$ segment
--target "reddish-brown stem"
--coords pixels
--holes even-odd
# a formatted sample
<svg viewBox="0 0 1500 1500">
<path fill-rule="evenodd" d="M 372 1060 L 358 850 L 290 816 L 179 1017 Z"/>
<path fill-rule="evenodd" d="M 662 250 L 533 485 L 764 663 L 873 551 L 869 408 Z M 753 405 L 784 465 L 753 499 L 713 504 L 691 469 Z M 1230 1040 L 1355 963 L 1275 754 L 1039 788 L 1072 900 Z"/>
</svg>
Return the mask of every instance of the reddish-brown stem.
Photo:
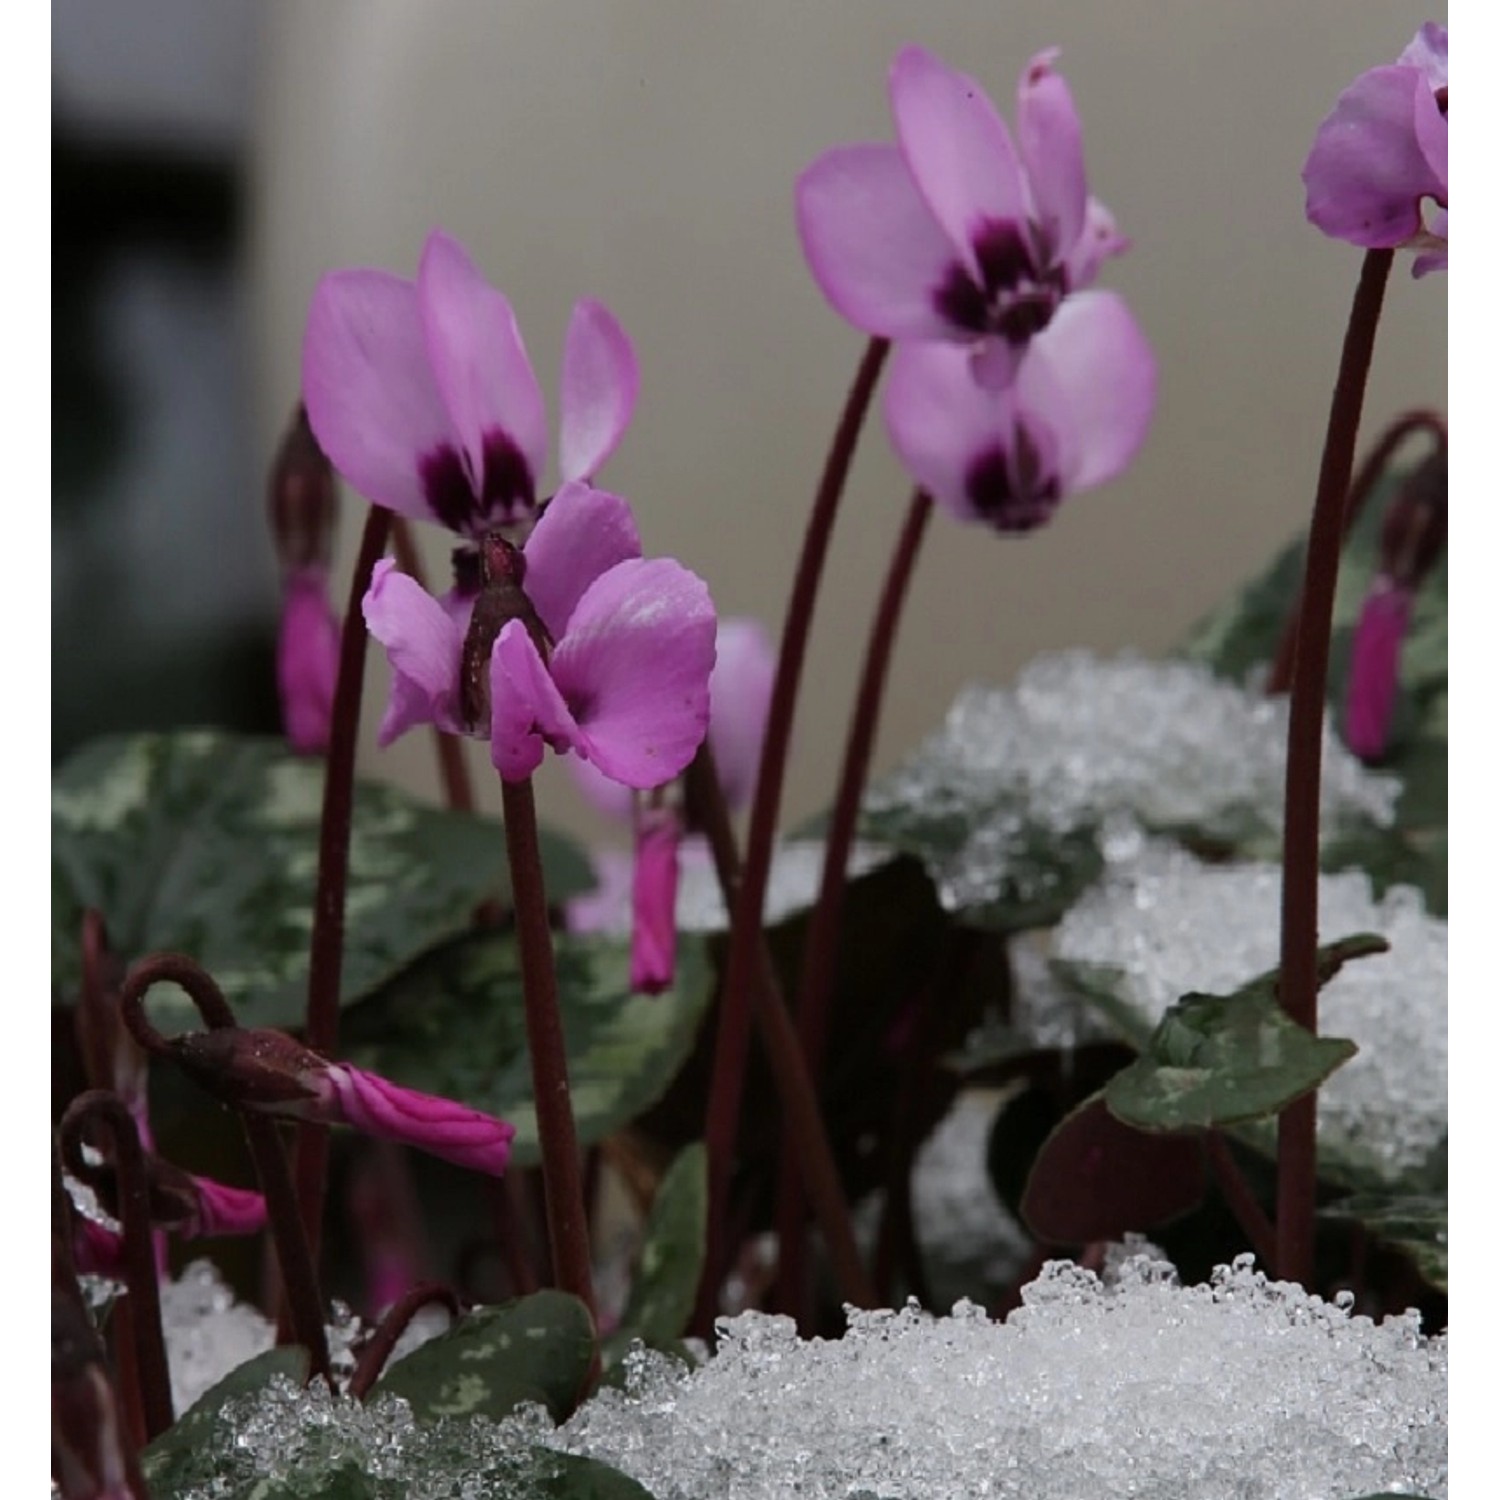
<svg viewBox="0 0 1500 1500">
<path fill-rule="evenodd" d="M 1367 251 L 1350 314 L 1330 410 L 1308 542 L 1290 702 L 1285 791 L 1279 997 L 1290 1019 L 1316 1034 L 1318 1015 L 1317 955 L 1321 752 L 1332 618 L 1345 509 L 1365 387 L 1393 251 Z M 1308 1285 L 1312 1279 L 1316 1174 L 1316 1091 L 1288 1106 L 1278 1125 L 1276 1233 L 1276 1275 Z"/>
<path fill-rule="evenodd" d="M 359 1358 L 349 1382 L 348 1395 L 355 1400 L 363 1400 L 382 1372 L 395 1346 L 417 1312 L 433 1302 L 442 1304 L 455 1320 L 461 1315 L 461 1306 L 457 1295 L 444 1284 L 424 1281 L 412 1287 L 397 1300 L 385 1314 Z"/>
<path fill-rule="evenodd" d="M 906 596 L 932 509 L 932 499 L 919 489 L 913 496 L 892 558 L 872 623 L 827 834 L 820 887 L 804 947 L 796 1014 L 799 1040 L 815 1090 L 820 1080 L 837 965 L 846 874 L 875 742 L 894 646 Z M 781 1258 L 778 1284 L 785 1308 L 806 1323 L 806 1211 L 797 1142 L 784 1139 L 779 1167 L 776 1224 Z"/>
<path fill-rule="evenodd" d="M 1244 1233 L 1263 1269 L 1275 1265 L 1276 1243 L 1275 1229 L 1246 1181 L 1221 1132 L 1209 1129 L 1204 1135 L 1205 1152 L 1221 1193 Z"/>
<path fill-rule="evenodd" d="M 353 571 L 342 628 L 338 676 L 333 705 L 320 823 L 318 871 L 310 947 L 305 1042 L 313 1050 L 330 1057 L 337 1047 L 354 767 L 368 638 L 361 604 L 375 566 L 385 551 L 393 514 L 380 507 L 370 507 Z M 304 1120 L 297 1125 L 295 1160 L 296 1197 L 310 1254 L 315 1264 L 320 1250 L 328 1158 L 328 1126 Z"/>
<path fill-rule="evenodd" d="M 558 1287 L 580 1298 L 595 1317 L 590 1246 L 579 1149 L 570 1098 L 565 1040 L 561 1023 L 553 948 L 545 893 L 532 786 L 529 778 L 521 782 L 502 781 L 503 808 L 523 982 L 525 1016 L 542 1163 L 549 1242 Z"/>
<path fill-rule="evenodd" d="M 310 1353 L 311 1373 L 332 1381 L 322 1301 L 313 1257 L 298 1209 L 297 1197 L 281 1140 L 274 1122 L 249 1110 L 238 1110 L 264 1195 L 288 1312 L 288 1328 Z M 145 1015 L 144 996 L 155 983 L 174 983 L 186 993 L 209 1029 L 236 1029 L 236 1017 L 214 979 L 193 960 L 182 955 L 163 953 L 138 961 L 125 976 L 119 1001 L 122 1021 L 136 1042 L 150 1054 L 176 1062 L 177 1052 Z M 287 1329 L 278 1329 L 284 1343 Z"/>
<path fill-rule="evenodd" d="M 78 1096 L 64 1113 L 58 1132 L 64 1161 L 71 1168 L 84 1165 L 83 1176 L 89 1175 L 81 1153 L 89 1126 L 94 1123 L 108 1133 L 122 1234 L 127 1293 L 132 1308 L 131 1328 L 134 1360 L 138 1371 L 146 1440 L 151 1441 L 169 1428 L 174 1420 L 168 1367 L 162 1328 L 158 1279 L 151 1229 L 149 1193 L 145 1161 L 134 1119 L 124 1103 L 112 1092 L 95 1088 Z"/>
<path fill-rule="evenodd" d="M 757 932 L 754 1015 L 784 1110 L 786 1135 L 795 1142 L 813 1206 L 828 1249 L 830 1265 L 842 1300 L 863 1308 L 877 1307 L 876 1294 L 860 1256 L 836 1163 L 816 1097 L 763 933 Z M 733 910 L 742 874 L 739 852 L 710 747 L 705 740 L 687 773 L 687 800 L 695 823 L 708 837 L 726 910 Z"/>
<path fill-rule="evenodd" d="M 706 1128 L 709 1185 L 706 1250 L 695 1321 L 700 1330 L 711 1327 L 719 1288 L 727 1269 L 726 1215 L 748 1048 L 757 949 L 796 699 L 821 575 L 837 511 L 860 432 L 889 348 L 888 341 L 875 337 L 866 348 L 840 417 L 810 514 L 785 619 L 752 810 L 741 884 L 734 908 L 715 1046 Z"/>
<path fill-rule="evenodd" d="M 1424 409 L 1416 409 L 1403 414 L 1388 426 L 1353 478 L 1344 507 L 1342 538 L 1347 541 L 1369 499 L 1401 445 L 1414 433 L 1427 432 L 1438 450 L 1445 448 L 1447 440 L 1446 423 L 1439 413 Z M 1291 681 L 1301 607 L 1300 591 L 1289 611 L 1265 687 L 1268 697 L 1285 693 Z"/>
<path fill-rule="evenodd" d="M 446 805 L 453 811 L 472 812 L 475 806 L 473 789 L 461 737 L 448 734 L 433 724 L 432 732 Z M 398 567 L 425 589 L 426 582 L 420 556 L 408 522 L 403 516 L 394 516 L 392 528 L 393 550 Z"/>
</svg>

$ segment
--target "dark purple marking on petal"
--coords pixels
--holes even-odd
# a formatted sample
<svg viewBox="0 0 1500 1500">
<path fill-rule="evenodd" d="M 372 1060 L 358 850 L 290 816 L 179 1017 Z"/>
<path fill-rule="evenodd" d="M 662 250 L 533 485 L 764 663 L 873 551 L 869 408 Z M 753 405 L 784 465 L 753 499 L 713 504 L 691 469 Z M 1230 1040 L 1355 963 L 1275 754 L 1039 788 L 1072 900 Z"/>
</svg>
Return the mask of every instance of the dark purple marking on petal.
<svg viewBox="0 0 1500 1500">
<path fill-rule="evenodd" d="M 535 507 L 535 482 L 524 455 L 506 433 L 496 427 L 484 433 L 482 482 L 477 488 L 465 457 L 450 444 L 444 444 L 419 459 L 418 469 L 425 496 L 434 516 L 451 531 L 474 536 L 497 524 L 507 524 L 528 515 Z"/>
<path fill-rule="evenodd" d="M 979 455 L 969 467 L 965 484 L 967 495 L 981 518 L 1003 533 L 1026 533 L 1037 529 L 1050 520 L 1062 497 L 1058 477 L 1044 469 L 1041 450 L 1022 423 L 1017 428 L 1012 451 L 998 445 Z"/>
<path fill-rule="evenodd" d="M 974 334 L 998 334 L 1013 345 L 1023 345 L 1048 326 L 1067 289 L 1067 275 L 1062 265 L 1055 265 L 1044 235 L 1036 225 L 997 220 L 985 223 L 976 233 L 972 244 L 983 284 L 977 283 L 964 265 L 954 262 L 933 294 L 934 308 L 955 327 Z"/>
</svg>

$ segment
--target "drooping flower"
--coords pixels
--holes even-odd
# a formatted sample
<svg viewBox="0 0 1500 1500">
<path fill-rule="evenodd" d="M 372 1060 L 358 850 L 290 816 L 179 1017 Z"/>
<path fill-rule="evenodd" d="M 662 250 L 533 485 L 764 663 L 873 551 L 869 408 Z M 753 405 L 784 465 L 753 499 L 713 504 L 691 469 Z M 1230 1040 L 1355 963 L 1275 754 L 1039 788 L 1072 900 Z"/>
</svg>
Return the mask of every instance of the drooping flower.
<svg viewBox="0 0 1500 1500">
<path fill-rule="evenodd" d="M 957 519 L 986 523 L 1003 532 L 1026 532 L 1045 524 L 1065 496 L 1115 479 L 1129 464 L 1147 435 L 1156 400 L 1156 364 L 1151 348 L 1122 299 L 1110 292 L 1069 299 L 1054 315 L 1046 340 L 1036 340 L 1024 355 L 1012 386 L 999 392 L 982 388 L 970 379 L 963 353 L 948 345 L 932 343 L 899 345 L 892 361 L 883 410 L 891 440 L 908 473 Z"/>
<path fill-rule="evenodd" d="M 824 294 L 839 313 L 865 332 L 897 340 L 947 340 L 971 350 L 976 378 L 994 389 L 1010 381 L 1027 346 L 1048 328 L 1064 299 L 1090 285 L 1103 261 L 1129 247 L 1107 210 L 1087 193 L 1080 124 L 1068 85 L 1054 69 L 1056 50 L 1043 51 L 1029 61 L 1018 84 L 1016 141 L 979 83 L 917 46 L 907 46 L 895 57 L 888 78 L 898 144 L 857 144 L 828 150 L 804 171 L 797 184 L 797 221 L 808 265 Z"/>
<path fill-rule="evenodd" d="M 314 437 L 304 406 L 299 405 L 279 446 L 267 482 L 267 510 L 282 577 L 282 608 L 277 641 L 277 680 L 285 735 L 297 754 L 324 754 L 329 741 L 340 645 L 340 626 L 329 599 L 328 577 L 339 500 L 332 468 Z"/>
<path fill-rule="evenodd" d="M 328 1124 L 347 1124 L 377 1138 L 411 1146 L 461 1166 L 492 1175 L 502 1175 L 508 1162 L 514 1126 L 456 1101 L 411 1090 L 353 1065 L 331 1062 L 279 1031 L 235 1027 L 188 1033 L 169 1040 L 180 1066 L 219 1098 L 235 1107 Z"/>
<path fill-rule="evenodd" d="M 415 519 L 432 521 L 475 540 L 493 527 L 527 521 L 537 507 L 549 443 L 545 404 L 509 301 L 486 282 L 461 244 L 441 231 L 432 231 L 425 243 L 415 282 L 375 269 L 340 270 L 322 277 L 312 300 L 303 344 L 303 394 L 312 429 L 337 471 L 372 502 Z M 596 300 L 576 304 L 566 335 L 562 365 L 557 466 L 562 483 L 592 479 L 617 446 L 634 410 L 638 371 L 629 340 L 609 310 Z"/>
<path fill-rule="evenodd" d="M 608 930 L 613 924 L 622 890 L 629 889 L 632 918 L 632 990 L 655 994 L 670 988 L 675 972 L 677 886 L 682 857 L 707 860 L 707 848 L 700 836 L 684 835 L 683 818 L 675 799 L 636 791 L 609 777 L 592 764 L 572 757 L 567 763 L 578 786 L 594 805 L 609 816 L 632 822 L 635 845 L 633 862 L 612 860 L 604 850 L 594 858 L 600 890 L 570 902 L 569 923 L 574 931 Z M 763 626 L 754 619 L 737 618 L 718 621 L 716 660 L 709 680 L 710 714 L 707 736 L 727 806 L 733 811 L 748 803 L 757 777 L 775 671 L 775 657 Z"/>
<path fill-rule="evenodd" d="M 714 613 L 706 587 L 696 576 L 670 559 L 643 560 L 633 519 L 623 498 L 571 482 L 550 501 L 521 549 L 490 533 L 481 544 L 485 582 L 475 595 L 457 591 L 441 602 L 385 561 L 378 565 L 362 606 L 371 632 L 386 647 L 393 669 L 391 699 L 378 737 L 383 745 L 422 721 L 490 740 L 492 761 L 504 779 L 521 780 L 537 768 L 547 746 L 591 760 L 607 775 L 632 787 L 654 788 L 680 773 L 701 743 L 708 721 L 708 681 L 714 658 Z"/>
<path fill-rule="evenodd" d="M 1417 592 L 1436 564 L 1446 546 L 1447 506 L 1447 468 L 1445 451 L 1441 448 L 1410 473 L 1383 519 L 1378 570 L 1364 601 L 1353 638 L 1344 719 L 1345 740 L 1352 751 L 1364 761 L 1378 760 L 1385 752 L 1400 693 L 1400 669 L 1403 645 L 1414 610 Z"/>
<path fill-rule="evenodd" d="M 307 755 L 323 754 L 328 749 L 340 651 L 340 622 L 330 603 L 327 568 L 312 566 L 289 573 L 283 580 L 283 599 L 277 646 L 277 679 L 285 735 L 294 752 Z"/>
<path fill-rule="evenodd" d="M 1446 27 L 1425 23 L 1394 64 L 1370 69 L 1343 92 L 1318 130 L 1303 172 L 1307 218 L 1326 234 L 1364 248 L 1408 248 L 1417 252 L 1412 274 L 1418 277 L 1447 266 L 1448 148 L 1447 101 L 1448 67 Z"/>
</svg>

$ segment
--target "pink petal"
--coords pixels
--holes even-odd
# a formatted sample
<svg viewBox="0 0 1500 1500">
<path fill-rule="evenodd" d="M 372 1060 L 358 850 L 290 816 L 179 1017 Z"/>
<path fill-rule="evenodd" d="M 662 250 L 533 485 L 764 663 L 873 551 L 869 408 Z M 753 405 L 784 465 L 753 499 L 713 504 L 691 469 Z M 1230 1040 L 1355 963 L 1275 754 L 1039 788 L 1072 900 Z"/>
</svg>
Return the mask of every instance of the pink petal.
<svg viewBox="0 0 1500 1500">
<path fill-rule="evenodd" d="M 94 1221 L 80 1215 L 75 1217 L 72 1249 L 77 1270 L 80 1274 L 96 1276 L 114 1280 L 125 1280 L 124 1235 Z"/>
<path fill-rule="evenodd" d="M 194 1177 L 192 1181 L 197 1192 L 199 1207 L 197 1219 L 192 1229 L 192 1237 L 240 1236 L 259 1232 L 267 1223 L 267 1207 L 262 1193 L 223 1184 L 201 1177 Z"/>
<path fill-rule="evenodd" d="M 552 676 L 582 734 L 574 747 L 615 779 L 642 790 L 660 785 L 684 771 L 707 731 L 709 712 L 709 678 L 715 659 L 715 618 L 707 587 L 693 574 L 670 559 L 624 561 L 594 583 L 580 601 L 551 661 Z"/>
<path fill-rule="evenodd" d="M 921 47 L 907 46 L 896 57 L 889 72 L 890 95 L 898 139 L 915 184 L 973 277 L 980 278 L 973 242 L 978 231 L 993 221 L 1022 221 L 1027 207 L 1021 168 L 1007 128 L 990 99 L 974 79 L 952 69 Z"/>
<path fill-rule="evenodd" d="M 391 696 L 378 736 L 378 744 L 386 746 L 413 724 L 431 722 L 451 732 L 462 732 L 457 700 L 464 638 L 447 609 L 387 559 L 377 563 L 361 607 L 370 633 L 385 647 L 393 670 Z"/>
<path fill-rule="evenodd" d="M 969 492 L 970 465 L 988 448 L 1011 439 L 1017 409 L 1014 389 L 993 391 L 982 387 L 972 376 L 969 355 L 959 347 L 934 344 L 898 345 L 890 364 L 883 409 L 889 438 L 907 472 L 958 520 L 977 520 L 980 515 Z"/>
<path fill-rule="evenodd" d="M 671 987 L 675 974 L 676 926 L 675 916 L 678 878 L 678 846 L 681 832 L 677 815 L 671 808 L 644 809 L 637 823 L 632 899 L 631 989 L 637 993 L 657 995 Z"/>
<path fill-rule="evenodd" d="M 579 743 L 580 731 L 523 622 L 515 619 L 503 627 L 491 655 L 491 758 L 499 774 L 508 781 L 521 781 L 533 773 L 541 763 L 547 743 L 564 750 Z"/>
<path fill-rule="evenodd" d="M 338 472 L 367 499 L 402 514 L 424 520 L 435 520 L 418 467 L 423 456 L 455 443 L 456 437 L 428 362 L 414 283 L 379 270 L 345 270 L 324 275 L 314 292 L 303 341 L 302 378 L 304 405 L 318 444 Z"/>
<path fill-rule="evenodd" d="M 1150 345 L 1123 299 L 1113 292 L 1091 291 L 1064 300 L 1049 327 L 1033 341 L 1016 383 L 1022 410 L 1041 416 L 1058 438 L 1063 491 L 1071 493 L 1091 488 L 1117 477 L 1131 462 L 1148 433 L 1156 402 L 1157 365 Z"/>
<path fill-rule="evenodd" d="M 1087 200 L 1083 228 L 1063 262 L 1069 291 L 1077 292 L 1092 285 L 1104 261 L 1124 253 L 1131 248 L 1131 240 L 1119 232 L 1114 216 L 1101 202 L 1091 197 Z"/>
<path fill-rule="evenodd" d="M 547 420 L 544 400 L 507 298 L 487 283 L 460 243 L 440 231 L 434 231 L 425 242 L 417 283 L 417 294 L 429 363 L 459 439 L 480 501 L 480 514 L 465 529 L 475 533 L 492 522 L 510 520 L 530 509 L 547 454 Z"/>
<path fill-rule="evenodd" d="M 594 580 L 620 562 L 641 556 L 640 537 L 627 501 L 618 496 L 574 481 L 563 486 L 545 508 L 523 549 L 526 565 L 524 588 L 553 640 L 560 638 L 580 597 Z"/>
<path fill-rule="evenodd" d="M 1430 85 L 1419 70 L 1401 65 L 1370 69 L 1345 91 L 1319 129 L 1302 174 L 1306 190 L 1306 217 L 1326 234 L 1367 249 L 1398 247 L 1422 229 L 1420 202 L 1425 195 L 1446 201 L 1446 122 L 1437 108 Z M 1444 140 L 1439 154 L 1435 141 L 1439 130 Z"/>
<path fill-rule="evenodd" d="M 330 1064 L 326 1073 L 336 1099 L 336 1118 L 375 1137 L 413 1146 L 457 1165 L 495 1176 L 503 1175 L 508 1163 L 514 1126 L 454 1101 L 401 1087 L 377 1075 L 343 1064 Z"/>
<path fill-rule="evenodd" d="M 776 669 L 776 655 L 764 625 L 752 618 L 719 619 L 716 662 L 710 677 L 710 714 L 709 739 L 725 799 L 732 811 L 747 805 L 755 789 Z"/>
<path fill-rule="evenodd" d="M 1413 607 L 1412 594 L 1382 575 L 1376 578 L 1366 599 L 1355 631 L 1345 709 L 1344 732 L 1348 747 L 1364 761 L 1376 760 L 1384 753 L 1399 694 L 1399 673 L 1401 650 Z"/>
<path fill-rule="evenodd" d="M 825 152 L 799 176 L 796 191 L 797 225 L 807 263 L 823 294 L 838 313 L 863 331 L 890 338 L 938 338 L 950 336 L 950 323 L 935 310 L 934 293 L 945 282 L 957 259 L 955 249 L 916 188 L 903 156 L 895 146 L 870 144 L 841 147 Z"/>
<path fill-rule="evenodd" d="M 631 419 L 638 393 L 638 368 L 630 340 L 609 309 L 602 303 L 587 298 L 575 304 L 566 336 L 562 362 L 559 425 L 559 473 L 562 481 L 591 480 L 614 452 Z"/>
<path fill-rule="evenodd" d="M 339 662 L 341 627 L 329 600 L 326 568 L 312 567 L 292 571 L 283 582 L 283 602 L 277 646 L 277 679 L 285 734 L 293 750 L 304 755 L 323 754 L 327 749 Z"/>
<path fill-rule="evenodd" d="M 1399 65 L 1416 67 L 1421 71 L 1434 91 L 1448 85 L 1448 36 L 1446 27 L 1436 22 L 1426 22 L 1396 60 Z"/>
<path fill-rule="evenodd" d="M 1059 51 L 1054 47 L 1031 58 L 1018 85 L 1017 140 L 1031 190 L 1033 207 L 1053 260 L 1064 259 L 1084 231 L 1087 196 L 1081 125 L 1068 84 L 1052 69 Z"/>
</svg>

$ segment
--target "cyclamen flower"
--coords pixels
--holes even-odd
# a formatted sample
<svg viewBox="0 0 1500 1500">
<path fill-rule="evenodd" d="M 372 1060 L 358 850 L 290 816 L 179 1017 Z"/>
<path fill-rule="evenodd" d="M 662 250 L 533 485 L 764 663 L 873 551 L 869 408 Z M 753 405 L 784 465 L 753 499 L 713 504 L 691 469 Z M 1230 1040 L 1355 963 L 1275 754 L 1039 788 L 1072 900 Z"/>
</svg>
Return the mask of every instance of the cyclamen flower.
<svg viewBox="0 0 1500 1500">
<path fill-rule="evenodd" d="M 1418 252 L 1412 275 L 1419 277 L 1447 266 L 1448 131 L 1447 114 L 1448 55 L 1446 27 L 1426 22 L 1394 64 L 1365 71 L 1341 96 L 1318 130 L 1303 172 L 1307 218 L 1326 234 L 1364 248 L 1409 248 Z M 1424 205 L 1436 205 L 1424 221 Z"/>
<path fill-rule="evenodd" d="M 330 1062 L 281 1032 L 264 1029 L 222 1028 L 176 1036 L 170 1044 L 181 1066 L 214 1094 L 235 1107 L 328 1124 L 348 1124 L 372 1136 L 413 1147 L 464 1167 L 496 1176 L 504 1174 L 515 1129 L 508 1123 L 458 1102 L 408 1089 L 370 1072 L 349 1065 Z"/>
<path fill-rule="evenodd" d="M 1027 64 L 1017 88 L 1017 143 L 980 85 L 919 47 L 907 46 L 895 57 L 888 78 L 898 144 L 859 144 L 828 150 L 803 173 L 797 184 L 797 220 L 807 261 L 821 289 L 838 312 L 861 330 L 895 340 L 946 340 L 971 350 L 976 378 L 993 389 L 1009 382 L 1027 345 L 1045 333 L 1064 300 L 1090 285 L 1104 260 L 1129 248 L 1106 208 L 1088 195 L 1079 119 L 1069 89 L 1053 67 L 1058 51 L 1042 51 Z"/>
<path fill-rule="evenodd" d="M 477 595 L 453 594 L 441 603 L 386 561 L 378 564 L 362 607 L 372 635 L 386 646 L 394 671 L 391 698 L 378 738 L 383 746 L 414 724 L 425 722 L 490 739 L 492 761 L 504 779 L 521 780 L 537 768 L 547 745 L 592 761 L 607 775 L 634 788 L 656 787 L 682 772 L 701 742 L 708 722 L 708 681 L 714 658 L 714 613 L 706 587 L 695 575 L 669 559 L 642 560 L 634 521 L 623 498 L 571 482 L 547 506 L 521 550 L 492 535 L 482 545 L 490 579 Z"/>
<path fill-rule="evenodd" d="M 439 230 L 427 237 L 415 282 L 375 269 L 338 270 L 323 277 L 312 299 L 303 345 L 303 394 L 312 429 L 335 468 L 370 501 L 415 519 L 432 521 L 475 539 L 494 527 L 528 520 L 536 508 L 548 444 L 546 407 L 510 304 L 500 292 L 488 285 L 461 244 Z M 558 457 L 562 483 L 591 479 L 615 449 L 630 419 L 637 391 L 637 369 L 629 339 L 603 304 L 584 299 L 575 306 L 567 333 L 562 364 Z"/>
<path fill-rule="evenodd" d="M 635 839 L 634 863 L 595 858 L 600 891 L 569 903 L 569 923 L 574 931 L 602 930 L 612 926 L 623 888 L 629 887 L 632 916 L 631 986 L 634 992 L 658 994 L 670 987 L 675 975 L 677 886 L 681 859 L 706 860 L 708 853 L 701 837 L 684 840 L 681 814 L 673 802 L 636 793 L 586 762 L 570 758 L 568 765 L 585 796 L 604 813 L 633 823 Z M 775 671 L 775 656 L 762 624 L 752 619 L 728 619 L 718 622 L 717 657 L 709 680 L 710 714 L 707 736 L 727 806 L 733 811 L 749 802 L 757 777 Z"/>
<path fill-rule="evenodd" d="M 283 600 L 277 647 L 277 678 L 284 732 L 294 752 L 307 755 L 322 754 L 327 750 L 331 730 L 333 701 L 337 680 L 340 649 L 340 624 L 329 600 L 327 568 L 312 566 L 289 573 L 283 581 Z"/>
<path fill-rule="evenodd" d="M 996 392 L 981 388 L 969 376 L 965 355 L 951 346 L 930 343 L 897 346 L 892 362 L 883 409 L 891 441 L 909 474 L 959 520 L 984 522 L 1003 532 L 1029 532 L 1048 521 L 1063 497 L 1115 479 L 1133 459 L 1148 431 L 1156 399 L 1156 367 L 1152 349 L 1121 298 L 1102 292 L 1068 300 L 1055 314 L 1046 338 L 1030 346 L 1009 389 Z"/>
</svg>

